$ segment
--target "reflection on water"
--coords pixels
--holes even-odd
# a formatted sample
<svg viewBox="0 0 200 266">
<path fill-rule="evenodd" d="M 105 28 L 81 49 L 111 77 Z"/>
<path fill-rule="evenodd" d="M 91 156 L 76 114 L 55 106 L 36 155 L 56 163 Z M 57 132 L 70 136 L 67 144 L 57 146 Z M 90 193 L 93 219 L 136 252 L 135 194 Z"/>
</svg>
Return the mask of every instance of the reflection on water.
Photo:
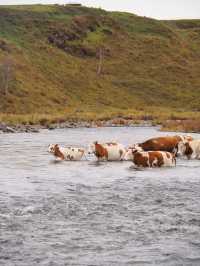
<svg viewBox="0 0 200 266">
<path fill-rule="evenodd" d="M 95 140 L 104 141 L 115 140 L 127 145 L 155 136 L 164 135 L 153 128 L 99 128 L 97 129 L 66 129 L 51 131 L 45 130 L 38 134 L 0 134 L 0 265 L 32 266 L 37 265 L 103 265 L 200 265 L 200 210 L 200 161 L 178 160 L 177 168 L 147 169 L 139 169 L 134 167 L 131 162 L 96 162 L 92 156 L 80 162 L 57 162 L 47 151 L 48 144 L 53 143 L 86 147 Z"/>
</svg>

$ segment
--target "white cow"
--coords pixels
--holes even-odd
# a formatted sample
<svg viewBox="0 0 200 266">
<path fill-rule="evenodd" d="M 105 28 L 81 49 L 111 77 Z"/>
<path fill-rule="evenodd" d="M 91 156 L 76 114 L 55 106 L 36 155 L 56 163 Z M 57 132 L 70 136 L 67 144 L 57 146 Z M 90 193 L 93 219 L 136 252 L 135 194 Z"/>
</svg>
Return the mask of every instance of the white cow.
<svg viewBox="0 0 200 266">
<path fill-rule="evenodd" d="M 82 159 L 83 155 L 85 154 L 85 150 L 83 148 L 67 147 L 61 147 L 57 144 L 50 144 L 48 148 L 48 151 L 52 154 L 57 158 L 58 158 L 62 160 L 74 161 L 78 161 Z"/>
<path fill-rule="evenodd" d="M 183 141 L 178 144 L 177 149 L 177 155 L 180 156 L 185 156 L 189 159 L 200 159 L 200 139 L 195 139 L 197 140 L 187 141 Z"/>
<path fill-rule="evenodd" d="M 126 151 L 125 147 L 121 144 L 116 142 L 112 142 L 102 143 L 100 145 L 97 141 L 90 145 L 88 153 L 90 154 L 92 153 L 97 157 L 98 161 L 119 161 L 123 160 L 125 155 Z"/>
</svg>

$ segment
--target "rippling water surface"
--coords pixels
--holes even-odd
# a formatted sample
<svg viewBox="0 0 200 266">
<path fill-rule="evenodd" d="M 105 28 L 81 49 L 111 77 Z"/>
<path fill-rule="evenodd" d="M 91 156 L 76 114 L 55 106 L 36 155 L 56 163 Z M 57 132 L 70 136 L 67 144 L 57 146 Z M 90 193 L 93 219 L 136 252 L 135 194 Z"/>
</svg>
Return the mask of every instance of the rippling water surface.
<svg viewBox="0 0 200 266">
<path fill-rule="evenodd" d="M 126 145 L 152 137 L 167 134 L 159 132 L 154 128 L 99 128 L 95 129 L 67 129 L 51 131 L 43 131 L 38 134 L 0 134 L 0 266 L 29 266 L 42 265 L 51 266 L 72 265 L 103 266 L 120 265 L 200 265 L 200 161 L 179 160 L 176 168 L 136 170 L 131 166 L 132 162 L 112 162 L 98 163 L 91 157 L 80 162 L 55 162 L 53 157 L 47 153 L 47 144 L 54 143 L 87 147 L 93 140 L 116 140 Z"/>
</svg>

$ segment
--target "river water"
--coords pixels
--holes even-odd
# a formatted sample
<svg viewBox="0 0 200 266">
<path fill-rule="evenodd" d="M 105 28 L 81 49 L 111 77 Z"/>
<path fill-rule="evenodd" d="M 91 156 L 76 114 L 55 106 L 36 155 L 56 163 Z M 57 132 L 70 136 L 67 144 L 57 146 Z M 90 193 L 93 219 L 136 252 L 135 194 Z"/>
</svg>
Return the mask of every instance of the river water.
<svg viewBox="0 0 200 266">
<path fill-rule="evenodd" d="M 47 153 L 48 144 L 53 143 L 86 147 L 95 140 L 104 141 L 116 140 L 126 145 L 141 141 L 154 136 L 167 135 L 154 128 L 120 128 L 64 129 L 50 131 L 44 130 L 37 134 L 0 134 L 0 266 L 28 266 L 43 265 L 47 266 L 82 265 L 92 266 L 133 265 L 200 265 L 200 161 L 194 160 L 189 161 L 182 159 L 178 161 L 176 168 L 168 168 L 137 170 L 133 168 L 131 162 L 105 162 L 97 163 L 92 156 L 80 162 L 55 162 L 53 157 Z"/>
</svg>

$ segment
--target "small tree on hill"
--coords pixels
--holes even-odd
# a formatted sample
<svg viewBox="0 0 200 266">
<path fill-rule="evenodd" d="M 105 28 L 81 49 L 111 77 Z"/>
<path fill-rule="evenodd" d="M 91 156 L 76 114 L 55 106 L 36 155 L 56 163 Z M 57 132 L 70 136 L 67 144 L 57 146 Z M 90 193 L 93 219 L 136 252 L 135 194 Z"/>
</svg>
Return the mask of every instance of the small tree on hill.
<svg viewBox="0 0 200 266">
<path fill-rule="evenodd" d="M 98 51 L 98 57 L 99 59 L 97 71 L 97 75 L 101 75 L 103 66 L 104 54 L 104 48 L 102 47 L 100 47 Z"/>
<path fill-rule="evenodd" d="M 12 59 L 8 57 L 7 57 L 1 62 L 0 63 L 0 93 L 7 95 L 9 91 L 9 87 L 11 80 L 12 82 L 13 76 L 13 67 L 14 65 Z"/>
</svg>

